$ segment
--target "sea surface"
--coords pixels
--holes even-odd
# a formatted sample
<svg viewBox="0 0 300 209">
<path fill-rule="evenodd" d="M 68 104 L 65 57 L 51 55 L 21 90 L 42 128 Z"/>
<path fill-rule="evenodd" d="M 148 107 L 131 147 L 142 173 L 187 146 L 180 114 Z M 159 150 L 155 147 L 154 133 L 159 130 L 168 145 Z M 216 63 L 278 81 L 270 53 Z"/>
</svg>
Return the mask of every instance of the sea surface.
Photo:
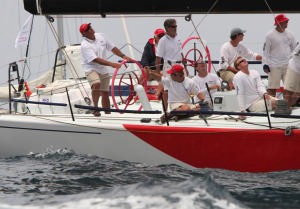
<svg viewBox="0 0 300 209">
<path fill-rule="evenodd" d="M 94 156 L 77 154 L 67 149 L 51 150 L 44 153 L 31 153 L 27 155 L 4 158 L 0 158 L 0 209 L 80 209 L 168 209 L 237 209 L 244 208 L 267 209 L 287 209 L 300 208 L 300 171 L 289 171 L 266 173 L 244 173 L 215 169 L 197 169 L 193 170 L 174 165 L 149 166 L 149 165 L 124 161 L 114 161 Z"/>
</svg>

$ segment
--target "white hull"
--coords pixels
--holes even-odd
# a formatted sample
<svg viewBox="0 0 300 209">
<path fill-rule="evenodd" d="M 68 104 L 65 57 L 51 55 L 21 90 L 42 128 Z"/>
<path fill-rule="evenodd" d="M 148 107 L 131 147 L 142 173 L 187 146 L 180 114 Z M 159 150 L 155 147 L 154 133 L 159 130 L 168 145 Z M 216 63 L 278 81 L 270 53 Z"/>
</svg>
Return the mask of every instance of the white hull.
<svg viewBox="0 0 300 209">
<path fill-rule="evenodd" d="M 55 115 L 37 114 L 26 115 L 20 114 L 0 114 L 0 157 L 24 155 L 31 153 L 44 153 L 48 150 L 69 149 L 78 153 L 94 155 L 114 160 L 144 163 L 152 165 L 169 164 L 177 164 L 185 167 L 208 168 L 216 168 L 252 172 L 260 172 L 293 169 L 300 169 L 300 140 L 299 119 L 271 117 L 272 130 L 269 129 L 267 117 L 250 116 L 243 122 L 231 116 L 213 115 L 204 120 L 197 116 L 177 122 L 171 120 L 168 126 L 159 122 L 160 114 L 136 114 L 112 112 L 111 114 L 103 114 L 99 118 L 89 114 L 74 114 L 74 122 L 70 114 Z M 151 105 L 156 111 L 162 104 L 154 100 Z M 147 123 L 141 122 L 142 117 L 152 119 Z M 296 109 L 293 114 L 300 115 L 300 109 Z M 286 132 L 289 127 L 293 127 L 290 133 Z M 140 106 L 139 102 L 135 102 L 134 107 Z"/>
<path fill-rule="evenodd" d="M 2 115 L 0 118 L 0 129 L 1 134 L 0 145 L 0 153 L 2 157 L 24 155 L 31 153 L 41 153 L 45 152 L 49 149 L 55 150 L 65 148 L 72 150 L 78 153 L 95 155 L 115 160 L 125 160 L 133 162 L 141 162 L 153 165 L 160 164 L 172 164 L 187 165 L 167 155 L 141 140 L 126 130 L 119 124 L 114 125 L 110 124 L 104 125 L 99 119 L 92 116 L 77 116 L 74 123 L 70 116 L 57 116 L 55 120 L 59 122 L 51 121 L 54 117 L 43 117 L 8 115 Z"/>
</svg>

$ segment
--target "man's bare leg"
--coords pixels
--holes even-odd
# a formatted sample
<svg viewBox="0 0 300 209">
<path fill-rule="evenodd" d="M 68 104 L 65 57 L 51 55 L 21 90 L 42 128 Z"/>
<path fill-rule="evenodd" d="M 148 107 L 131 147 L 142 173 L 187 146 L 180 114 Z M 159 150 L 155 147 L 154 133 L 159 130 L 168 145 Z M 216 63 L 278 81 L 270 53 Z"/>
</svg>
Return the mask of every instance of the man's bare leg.
<svg viewBox="0 0 300 209">
<path fill-rule="evenodd" d="M 101 91 L 101 97 L 102 95 L 101 103 L 103 108 L 108 108 L 109 110 L 110 106 L 109 93 L 110 92 L 105 91 Z M 109 114 L 112 112 L 107 111 L 104 113 Z"/>
<path fill-rule="evenodd" d="M 276 89 L 267 89 L 268 94 L 271 96 L 276 97 Z"/>
<path fill-rule="evenodd" d="M 96 83 L 94 84 L 93 84 L 91 88 L 92 88 L 92 98 L 94 106 L 95 107 L 99 108 L 98 107 L 98 104 L 101 93 L 100 95 L 100 83 Z M 100 116 L 100 115 L 99 111 L 94 111 L 94 115 L 96 116 Z"/>
</svg>

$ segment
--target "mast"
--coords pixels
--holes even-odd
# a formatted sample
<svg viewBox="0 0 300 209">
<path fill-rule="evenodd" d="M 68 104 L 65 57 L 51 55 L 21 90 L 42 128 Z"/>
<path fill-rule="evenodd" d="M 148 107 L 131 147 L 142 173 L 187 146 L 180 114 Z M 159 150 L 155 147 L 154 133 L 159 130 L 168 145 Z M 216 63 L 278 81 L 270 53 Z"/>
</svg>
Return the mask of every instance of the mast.
<svg viewBox="0 0 300 209">
<path fill-rule="evenodd" d="M 64 40 L 63 22 L 63 16 L 61 15 L 57 15 L 57 31 L 59 43 L 58 44 L 58 48 L 59 48 L 65 45 Z M 59 56 L 59 60 L 62 61 L 63 59 L 62 53 L 60 51 Z"/>
</svg>

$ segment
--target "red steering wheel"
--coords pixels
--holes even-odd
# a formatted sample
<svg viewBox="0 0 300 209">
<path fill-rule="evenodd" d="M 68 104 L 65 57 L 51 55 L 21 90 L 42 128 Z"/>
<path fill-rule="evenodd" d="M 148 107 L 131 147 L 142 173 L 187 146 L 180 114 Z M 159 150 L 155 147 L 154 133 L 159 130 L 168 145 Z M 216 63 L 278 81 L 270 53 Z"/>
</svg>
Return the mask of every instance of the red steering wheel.
<svg viewBox="0 0 300 209">
<path fill-rule="evenodd" d="M 140 63 L 132 59 L 129 63 L 126 59 L 121 62 L 121 66 L 120 68 L 116 68 L 112 77 L 111 94 L 112 100 L 114 105 L 116 109 L 122 109 L 126 110 L 129 106 L 134 104 L 138 99 L 138 97 L 134 89 L 134 86 L 138 84 L 142 85 L 146 90 L 147 88 L 147 82 L 146 75 L 143 68 Z M 138 111 L 142 109 L 142 105 L 138 107 Z M 119 97 L 119 101 L 117 101 L 118 99 Z"/>
<path fill-rule="evenodd" d="M 188 50 L 187 51 L 184 56 L 184 60 L 187 62 L 187 66 L 193 67 L 194 69 L 196 62 L 202 59 L 205 60 L 207 60 L 207 69 L 209 73 L 211 71 L 212 63 L 209 49 L 208 49 L 207 45 L 201 44 L 200 48 L 204 48 L 205 49 L 201 50 L 195 45 L 199 44 L 199 41 L 195 42 L 194 41 L 192 48 Z M 187 40 L 186 39 L 182 45 L 182 49 L 184 49 L 185 45 L 186 47 L 188 43 L 193 40 L 199 40 L 202 42 L 199 36 L 193 36 L 191 38 L 190 36 Z"/>
</svg>

